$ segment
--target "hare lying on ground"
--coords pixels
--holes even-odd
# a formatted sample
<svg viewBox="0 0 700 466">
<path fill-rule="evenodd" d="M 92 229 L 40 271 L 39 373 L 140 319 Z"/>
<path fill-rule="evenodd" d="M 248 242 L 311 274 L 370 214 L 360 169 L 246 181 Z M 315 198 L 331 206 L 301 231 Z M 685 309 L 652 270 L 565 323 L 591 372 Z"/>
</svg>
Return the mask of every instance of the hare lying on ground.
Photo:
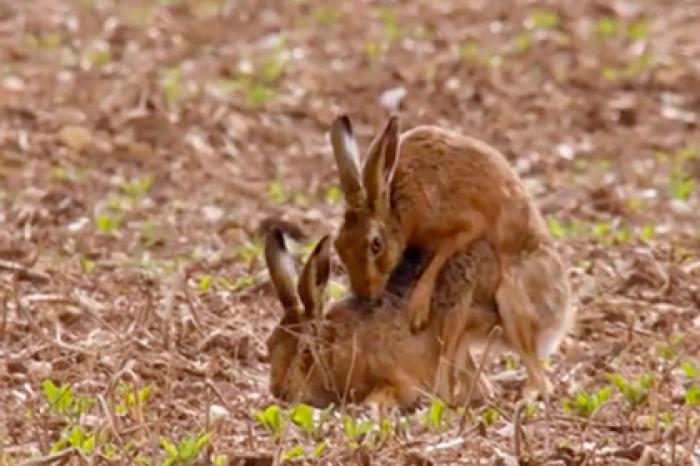
<svg viewBox="0 0 700 466">
<path fill-rule="evenodd" d="M 461 393 L 462 398 L 453 397 L 453 389 L 445 380 L 437 381 L 443 351 L 442 336 L 450 314 L 459 312 L 466 343 L 472 343 L 484 338 L 498 321 L 493 300 L 498 278 L 498 269 L 492 249 L 484 242 L 477 242 L 466 252 L 460 252 L 450 259 L 439 276 L 431 304 L 434 316 L 426 330 L 415 336 L 411 331 L 403 297 L 411 288 L 420 272 L 421 264 L 404 260 L 397 269 L 381 299 L 373 304 L 361 299 L 350 297 L 336 303 L 324 314 L 323 294 L 330 274 L 330 239 L 327 235 L 318 243 L 305 264 L 296 285 L 294 261 L 286 249 L 281 231 L 275 228 L 266 237 L 265 256 L 271 279 L 284 312 L 281 320 L 267 341 L 271 365 L 270 388 L 273 395 L 288 402 L 303 402 L 320 407 L 333 403 L 373 401 L 407 408 L 413 406 L 424 392 L 436 394 L 449 403 L 463 404 L 466 390 Z M 454 352 L 461 355 L 462 361 L 445 361 L 464 368 L 464 387 L 470 386 L 476 368 L 467 350 Z M 481 385 L 476 384 L 473 399 L 482 398 Z"/>
<path fill-rule="evenodd" d="M 538 359 L 555 350 L 573 320 L 569 282 L 565 267 L 556 251 L 543 218 L 521 182 L 502 154 L 484 142 L 433 126 L 420 126 L 399 135 L 399 116 L 393 115 L 369 147 L 364 164 L 360 168 L 359 153 L 349 118 L 338 116 L 331 125 L 331 141 L 346 202 L 344 220 L 335 242 L 335 247 L 348 272 L 353 291 L 362 297 L 373 300 L 381 296 L 391 272 L 399 262 L 408 245 L 431 253 L 432 258 L 413 290 L 407 308 L 414 333 L 425 326 L 429 317 L 429 305 L 437 277 L 446 261 L 456 253 L 477 240 L 484 239 L 493 247 L 499 266 L 499 282 L 496 299 L 506 341 L 523 359 L 531 383 L 547 397 L 548 385 Z M 462 327 L 457 323 L 447 327 L 455 332 L 446 336 L 448 351 L 456 344 Z"/>
</svg>

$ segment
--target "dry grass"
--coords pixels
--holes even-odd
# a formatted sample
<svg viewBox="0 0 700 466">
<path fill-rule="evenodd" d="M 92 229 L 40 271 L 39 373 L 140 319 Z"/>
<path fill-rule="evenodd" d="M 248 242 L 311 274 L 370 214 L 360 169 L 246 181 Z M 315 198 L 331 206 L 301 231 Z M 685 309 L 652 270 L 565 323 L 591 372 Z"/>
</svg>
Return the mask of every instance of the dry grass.
<svg viewBox="0 0 700 466">
<path fill-rule="evenodd" d="M 309 452 L 323 439 L 322 464 L 513 464 L 513 454 L 524 464 L 699 464 L 698 407 L 685 399 L 700 382 L 690 368 L 700 364 L 700 195 L 696 186 L 700 175 L 700 78 L 699 5 L 695 1 L 497 2 L 444 0 L 385 3 L 368 2 L 175 0 L 167 1 L 35 0 L 0 4 L 0 464 L 163 463 L 162 436 L 176 441 L 189 434 L 212 433 L 197 463 L 224 455 L 234 464 L 271 464 L 300 444 Z M 292 425 L 276 440 L 252 415 L 275 402 L 268 395 L 265 339 L 280 314 L 260 257 L 258 226 L 265 217 L 279 215 L 303 227 L 312 239 L 336 226 L 342 208 L 326 130 L 335 112 L 349 110 L 365 143 L 388 113 L 381 103 L 402 106 L 406 127 L 425 122 L 457 128 L 493 143 L 509 157 L 536 197 L 570 264 L 578 301 L 578 326 L 547 369 L 555 384 L 554 415 L 550 423 L 534 405 L 518 405 L 522 371 L 511 357 L 495 358 L 486 369 L 500 393 L 492 406 L 473 413 L 462 433 L 455 413 L 442 431 L 425 427 L 424 410 L 399 420 L 389 434 L 354 450 L 336 412 L 314 440 Z M 46 378 L 70 387 L 73 395 L 91 400 L 73 415 L 49 405 L 41 385 Z M 598 410 L 592 395 L 578 408 L 564 409 L 565 401 L 609 387 L 611 373 L 630 381 L 652 373 L 649 387 L 613 388 Z M 51 449 L 75 425 L 96 436 L 95 450 L 80 442 L 52 454 Z M 117 406 L 150 385 L 145 402 Z M 352 408 L 353 416 L 368 414 L 364 408 Z"/>
</svg>

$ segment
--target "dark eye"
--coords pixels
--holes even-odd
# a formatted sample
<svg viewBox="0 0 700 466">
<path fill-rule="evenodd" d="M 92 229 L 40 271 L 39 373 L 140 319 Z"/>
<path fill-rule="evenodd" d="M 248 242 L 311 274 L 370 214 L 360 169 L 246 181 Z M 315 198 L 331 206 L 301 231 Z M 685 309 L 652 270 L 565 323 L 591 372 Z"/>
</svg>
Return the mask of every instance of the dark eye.
<svg viewBox="0 0 700 466">
<path fill-rule="evenodd" d="M 371 239 L 370 248 L 371 251 L 375 256 L 380 254 L 382 252 L 383 248 L 383 242 L 381 237 L 377 236 Z"/>
</svg>

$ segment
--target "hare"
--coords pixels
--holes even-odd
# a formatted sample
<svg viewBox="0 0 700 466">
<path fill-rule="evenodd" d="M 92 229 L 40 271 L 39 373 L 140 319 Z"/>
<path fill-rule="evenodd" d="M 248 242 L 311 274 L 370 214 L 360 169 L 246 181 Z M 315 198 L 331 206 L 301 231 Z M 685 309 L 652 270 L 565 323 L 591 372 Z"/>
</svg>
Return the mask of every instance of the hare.
<svg viewBox="0 0 700 466">
<path fill-rule="evenodd" d="M 484 242 L 476 242 L 469 251 L 458 254 L 450 260 L 438 279 L 437 289 L 431 303 L 435 316 L 425 331 L 415 335 L 411 332 L 402 297 L 415 281 L 420 264 L 404 260 L 398 268 L 381 299 L 373 304 L 353 296 L 335 303 L 324 316 L 323 294 L 330 272 L 330 236 L 325 236 L 320 240 L 306 262 L 296 285 L 294 261 L 286 249 L 281 231 L 273 228 L 265 240 L 265 256 L 271 279 L 284 312 L 280 322 L 267 340 L 271 368 L 270 389 L 274 396 L 287 402 L 304 402 L 318 407 L 349 402 L 377 402 L 380 406 L 412 408 L 424 392 L 435 393 L 450 404 L 464 403 L 466 399 L 453 397 L 454 389 L 448 382 L 437 380 L 443 351 L 442 334 L 452 312 L 460 313 L 464 325 L 462 335 L 467 335 L 475 341 L 486 335 L 498 321 L 493 299 L 498 280 L 498 269 L 492 249 Z M 463 361 L 446 361 L 464 368 L 463 383 L 471 385 L 476 369 L 469 351 L 461 351 Z M 483 398 L 481 384 L 476 384 L 474 401 Z"/>
<path fill-rule="evenodd" d="M 544 220 L 523 185 L 502 154 L 484 142 L 434 126 L 419 126 L 399 135 L 399 116 L 392 115 L 381 132 L 370 145 L 364 163 L 360 166 L 358 149 L 349 118 L 342 114 L 333 121 L 330 132 L 332 146 L 346 200 L 344 219 L 335 241 L 335 248 L 347 270 L 353 291 L 365 299 L 373 300 L 381 296 L 391 273 L 408 246 L 421 248 L 433 255 L 412 292 L 407 309 L 414 333 L 425 327 L 429 317 L 429 305 L 437 277 L 445 262 L 454 254 L 479 239 L 484 239 L 493 247 L 500 269 L 496 300 L 506 340 L 523 358 L 530 383 L 546 396 L 548 385 L 538 358 L 546 356 L 555 349 L 572 322 L 573 313 L 570 303 L 570 287 L 565 267 L 555 249 Z M 459 334 L 447 336 L 448 347 L 456 342 Z M 455 332 L 459 332 L 460 325 L 451 325 Z"/>
</svg>

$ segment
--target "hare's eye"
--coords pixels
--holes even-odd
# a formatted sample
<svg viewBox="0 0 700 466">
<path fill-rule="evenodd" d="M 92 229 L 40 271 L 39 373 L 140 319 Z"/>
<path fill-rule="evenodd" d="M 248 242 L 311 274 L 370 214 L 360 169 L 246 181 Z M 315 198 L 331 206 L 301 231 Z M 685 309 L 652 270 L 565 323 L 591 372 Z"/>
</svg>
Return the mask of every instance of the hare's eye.
<svg viewBox="0 0 700 466">
<path fill-rule="evenodd" d="M 383 244 L 382 240 L 379 236 L 375 236 L 371 241 L 370 246 L 371 253 L 375 255 L 375 256 L 380 254 L 382 252 L 383 248 Z"/>
</svg>

